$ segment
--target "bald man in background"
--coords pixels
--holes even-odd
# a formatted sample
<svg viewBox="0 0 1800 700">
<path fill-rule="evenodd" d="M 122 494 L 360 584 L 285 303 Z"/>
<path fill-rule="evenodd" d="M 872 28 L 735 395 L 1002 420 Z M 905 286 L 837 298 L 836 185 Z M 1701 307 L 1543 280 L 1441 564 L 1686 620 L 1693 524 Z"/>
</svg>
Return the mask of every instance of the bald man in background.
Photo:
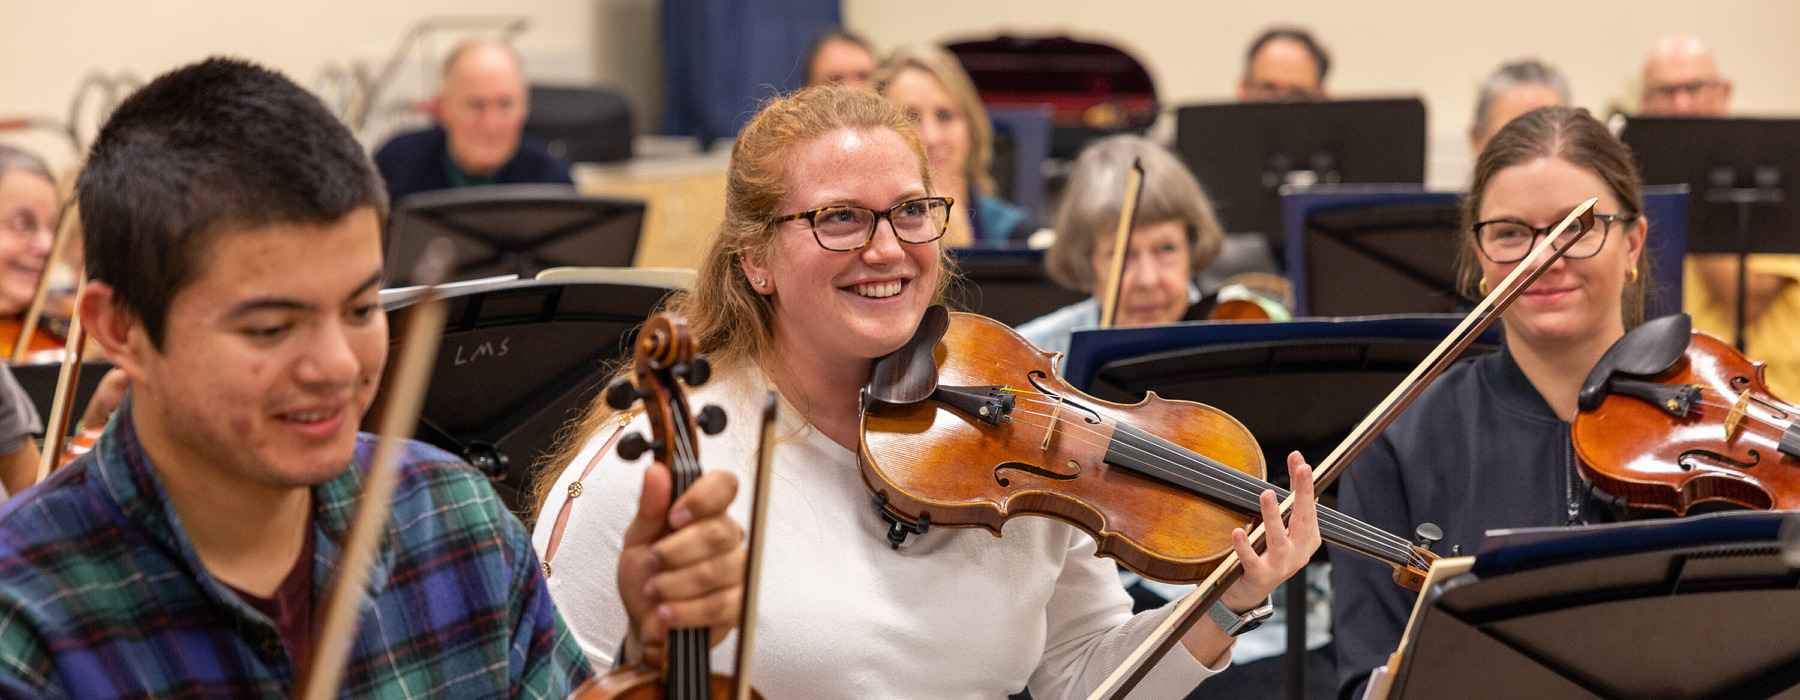
<svg viewBox="0 0 1800 700">
<path fill-rule="evenodd" d="M 1329 99 L 1323 83 L 1330 67 L 1329 55 L 1307 30 L 1291 27 L 1277 27 L 1265 31 L 1253 41 L 1247 54 L 1245 72 L 1238 85 L 1238 100 L 1244 102 L 1293 102 L 1316 101 Z"/>
<path fill-rule="evenodd" d="M 524 183 L 572 183 L 568 163 L 549 154 L 542 142 L 522 134 L 529 107 L 521 60 L 511 46 L 486 39 L 467 42 L 453 49 L 444 64 L 441 87 L 431 109 L 438 125 L 431 128 L 394 137 L 375 154 L 375 162 L 387 184 L 391 202 L 414 192 L 480 185 Z"/>
<path fill-rule="evenodd" d="M 1745 308 L 1745 353 L 1751 358 L 1768 364 L 1766 378 L 1773 393 L 1790 399 L 1800 395 L 1800 255 L 1751 255 L 1747 261 Z M 1695 116 L 1720 117 L 1728 115 L 1733 84 L 1719 73 L 1713 51 L 1698 37 L 1676 35 L 1659 40 L 1644 63 L 1641 113 L 1651 116 Z M 1735 338 L 1737 307 L 1737 255 L 1691 255 L 1684 267 L 1684 310 L 1692 315 L 1695 328 L 1729 340 Z"/>
</svg>

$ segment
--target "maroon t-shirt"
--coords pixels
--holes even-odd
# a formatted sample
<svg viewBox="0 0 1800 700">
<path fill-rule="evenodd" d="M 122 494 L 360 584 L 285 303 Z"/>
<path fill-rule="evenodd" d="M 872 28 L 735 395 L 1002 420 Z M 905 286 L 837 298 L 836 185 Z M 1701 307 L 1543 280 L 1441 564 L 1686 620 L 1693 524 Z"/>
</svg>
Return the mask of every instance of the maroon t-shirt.
<svg viewBox="0 0 1800 700">
<path fill-rule="evenodd" d="M 288 651 L 296 678 L 304 677 L 308 671 L 313 647 L 313 618 L 312 611 L 314 539 L 313 523 L 309 517 L 306 526 L 306 534 L 300 555 L 291 570 L 279 585 L 273 596 L 267 598 L 254 595 L 232 586 L 232 590 L 245 602 L 273 620 Z"/>
</svg>

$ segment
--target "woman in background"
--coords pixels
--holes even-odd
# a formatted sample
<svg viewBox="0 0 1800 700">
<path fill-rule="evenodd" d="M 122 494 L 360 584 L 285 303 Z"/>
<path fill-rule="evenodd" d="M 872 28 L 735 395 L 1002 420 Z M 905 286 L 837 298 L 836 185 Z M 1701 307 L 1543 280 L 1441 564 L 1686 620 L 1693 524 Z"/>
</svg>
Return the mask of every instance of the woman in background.
<svg viewBox="0 0 1800 700">
<path fill-rule="evenodd" d="M 1193 279 L 1217 258 L 1223 241 L 1223 232 L 1198 182 L 1175 156 L 1149 140 L 1130 134 L 1104 138 L 1086 148 L 1075 162 L 1056 223 L 1056 238 L 1044 257 L 1047 270 L 1058 283 L 1094 296 L 1022 324 L 1017 331 L 1043 350 L 1067 353 L 1071 331 L 1098 326 L 1113 262 L 1117 230 L 1124 205 L 1128 175 L 1134 160 L 1143 164 L 1144 180 L 1114 322 L 1118 326 L 1162 325 L 1180 321 L 1202 297 Z"/>
<path fill-rule="evenodd" d="M 974 85 L 956 57 L 944 48 L 914 44 L 896 49 L 876 72 L 876 84 L 881 93 L 914 118 L 929 158 L 932 177 L 938 192 L 956 201 L 943 245 L 952 248 L 1026 240 L 1037 228 L 1029 213 L 995 194 L 996 185 L 989 170 L 993 157 L 993 128 Z"/>
<path fill-rule="evenodd" d="M 1510 121 L 1491 138 L 1478 159 L 1463 217 L 1465 234 L 1457 262 L 1464 293 L 1472 298 L 1484 295 L 1512 271 L 1536 243 L 1583 201 L 1597 196 L 1594 227 L 1505 310 L 1503 349 L 1451 365 L 1344 473 L 1339 491 L 1341 511 L 1389 533 L 1409 533 L 1426 521 L 1443 529 L 1438 551 L 1476 552 L 1484 533 L 1491 528 L 1572 525 L 1613 519 L 1615 514 L 1592 495 L 1576 471 L 1570 431 L 1582 382 L 1608 348 L 1641 320 L 1648 267 L 1639 178 L 1628 150 L 1584 109 L 1545 106 Z M 1333 556 L 1334 615 L 1341 697 L 1361 697 L 1369 673 L 1395 650 L 1416 595 L 1393 584 L 1390 568 L 1362 556 Z"/>
</svg>

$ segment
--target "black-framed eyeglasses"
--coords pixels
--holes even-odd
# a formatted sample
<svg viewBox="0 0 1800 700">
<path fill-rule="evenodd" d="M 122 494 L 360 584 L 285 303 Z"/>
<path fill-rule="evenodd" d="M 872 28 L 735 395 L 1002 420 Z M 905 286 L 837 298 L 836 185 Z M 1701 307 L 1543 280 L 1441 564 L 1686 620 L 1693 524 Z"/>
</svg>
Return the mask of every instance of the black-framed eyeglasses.
<svg viewBox="0 0 1800 700">
<path fill-rule="evenodd" d="M 923 197 L 902 202 L 880 212 L 854 205 L 830 206 L 774 218 L 772 224 L 804 219 L 808 222 L 817 243 L 826 250 L 842 252 L 860 249 L 872 241 L 879 221 L 886 217 L 900 242 L 918 244 L 933 242 L 945 234 L 954 199 L 950 197 Z"/>
<path fill-rule="evenodd" d="M 1647 97 L 1665 101 L 1671 101 L 1683 94 L 1694 96 L 1721 86 L 1723 82 L 1716 79 L 1703 79 L 1688 82 L 1647 85 L 1644 90 Z"/>
<path fill-rule="evenodd" d="M 1510 264 L 1524 259 L 1530 253 L 1539 236 L 1547 236 L 1556 226 L 1534 227 L 1513 219 L 1496 219 L 1477 223 L 1472 227 L 1476 242 L 1483 255 L 1496 264 Z M 1569 259 L 1584 259 L 1598 254 L 1604 245 L 1612 223 L 1627 224 L 1639 218 L 1638 214 L 1594 214 L 1593 218 L 1603 228 L 1599 235 L 1585 235 L 1567 248 L 1562 257 Z M 1575 219 L 1565 236 L 1580 231 L 1581 220 Z"/>
</svg>

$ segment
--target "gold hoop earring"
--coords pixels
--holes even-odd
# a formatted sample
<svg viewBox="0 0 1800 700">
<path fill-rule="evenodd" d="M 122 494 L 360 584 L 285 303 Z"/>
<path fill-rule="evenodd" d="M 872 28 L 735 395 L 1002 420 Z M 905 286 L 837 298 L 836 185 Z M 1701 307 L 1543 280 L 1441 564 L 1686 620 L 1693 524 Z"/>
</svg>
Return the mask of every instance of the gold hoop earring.
<svg viewBox="0 0 1800 700">
<path fill-rule="evenodd" d="M 1637 268 L 1633 267 L 1628 272 L 1625 283 L 1628 286 L 1635 284 L 1640 276 Z"/>
<path fill-rule="evenodd" d="M 1478 283 L 1478 289 L 1481 295 L 1485 297 L 1489 294 L 1488 285 L 1488 281 L 1485 277 L 1481 277 Z"/>
</svg>

